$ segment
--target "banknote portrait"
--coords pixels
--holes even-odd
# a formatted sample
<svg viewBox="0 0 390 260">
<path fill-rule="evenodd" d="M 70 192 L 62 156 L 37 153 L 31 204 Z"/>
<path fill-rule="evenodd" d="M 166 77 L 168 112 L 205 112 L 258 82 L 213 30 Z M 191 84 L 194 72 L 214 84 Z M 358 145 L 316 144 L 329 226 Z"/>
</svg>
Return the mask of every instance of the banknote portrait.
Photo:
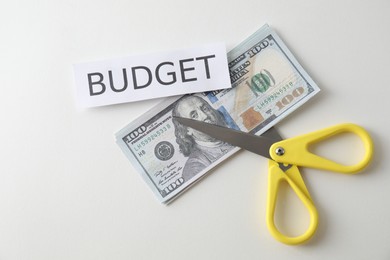
<svg viewBox="0 0 390 260">
<path fill-rule="evenodd" d="M 182 125 L 175 120 L 174 121 L 176 141 L 179 145 L 181 153 L 188 158 L 184 167 L 182 175 L 185 180 L 188 180 L 232 149 L 234 147 L 230 145 L 191 128 Z M 222 126 L 227 126 L 223 114 L 209 105 L 205 100 L 198 96 L 189 95 L 183 98 L 177 102 L 172 112 L 174 116 L 188 118 Z"/>
</svg>

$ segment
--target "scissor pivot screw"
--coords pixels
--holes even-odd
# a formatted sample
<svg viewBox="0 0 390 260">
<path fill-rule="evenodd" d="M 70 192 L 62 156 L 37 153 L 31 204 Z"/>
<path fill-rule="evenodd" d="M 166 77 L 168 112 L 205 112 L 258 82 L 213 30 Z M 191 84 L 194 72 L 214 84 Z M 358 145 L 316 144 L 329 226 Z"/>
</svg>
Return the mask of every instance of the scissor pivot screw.
<svg viewBox="0 0 390 260">
<path fill-rule="evenodd" d="M 285 154 L 285 151 L 283 147 L 277 147 L 275 151 L 276 155 L 281 156 Z"/>
</svg>

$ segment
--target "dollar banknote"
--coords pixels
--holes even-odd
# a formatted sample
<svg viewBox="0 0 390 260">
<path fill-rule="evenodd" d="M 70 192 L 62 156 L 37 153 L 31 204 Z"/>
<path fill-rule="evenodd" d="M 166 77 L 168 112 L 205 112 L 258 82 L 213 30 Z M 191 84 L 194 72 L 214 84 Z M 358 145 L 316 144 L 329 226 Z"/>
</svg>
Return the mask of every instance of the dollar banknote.
<svg viewBox="0 0 390 260">
<path fill-rule="evenodd" d="M 240 149 L 210 137 L 202 133 L 179 124 L 173 117 L 177 116 L 191 118 L 216 124 L 259 135 L 263 133 L 299 107 L 319 92 L 319 88 L 301 66 L 272 28 L 265 25 L 232 50 L 227 53 L 232 89 L 223 89 L 228 86 L 219 86 L 221 90 L 211 92 L 190 94 L 165 100 L 126 126 L 116 134 L 117 143 L 132 164 L 155 194 L 160 202 L 169 203 L 222 162 Z"/>
</svg>

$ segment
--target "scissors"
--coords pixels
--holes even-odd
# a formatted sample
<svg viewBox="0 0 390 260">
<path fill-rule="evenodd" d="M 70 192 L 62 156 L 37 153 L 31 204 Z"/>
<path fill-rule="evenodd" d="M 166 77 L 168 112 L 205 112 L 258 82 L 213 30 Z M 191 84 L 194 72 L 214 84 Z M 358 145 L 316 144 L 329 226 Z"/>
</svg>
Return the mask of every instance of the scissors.
<svg viewBox="0 0 390 260">
<path fill-rule="evenodd" d="M 285 244 L 294 245 L 300 244 L 311 238 L 315 233 L 318 223 L 318 213 L 304 182 L 297 166 L 302 166 L 326 170 L 343 173 L 355 173 L 366 167 L 372 158 L 373 150 L 373 143 L 368 133 L 361 127 L 352 123 L 341 124 L 303 135 L 283 140 L 275 128 L 271 128 L 260 136 L 255 135 L 236 130 L 191 119 L 175 117 L 178 122 L 220 140 L 245 149 L 269 159 L 268 193 L 267 200 L 266 220 L 269 231 L 276 239 Z M 296 236 L 289 236 L 279 231 L 275 224 L 274 219 L 278 190 L 282 181 L 286 181 L 291 187 L 308 210 L 310 217 L 310 223 L 308 228 L 303 234 Z M 364 142 L 365 154 L 360 162 L 354 165 L 343 165 L 327 159 L 310 152 L 308 149 L 310 145 L 327 139 L 333 136 L 347 132 L 355 134 Z"/>
</svg>

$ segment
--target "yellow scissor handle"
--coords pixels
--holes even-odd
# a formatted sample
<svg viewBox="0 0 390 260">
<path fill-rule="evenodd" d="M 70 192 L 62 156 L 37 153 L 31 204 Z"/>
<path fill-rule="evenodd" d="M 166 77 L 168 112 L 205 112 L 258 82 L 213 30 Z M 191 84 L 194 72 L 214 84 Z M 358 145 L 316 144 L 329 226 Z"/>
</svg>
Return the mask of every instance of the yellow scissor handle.
<svg viewBox="0 0 390 260">
<path fill-rule="evenodd" d="M 316 230 L 318 223 L 318 214 L 302 178 L 297 166 L 293 165 L 289 169 L 284 172 L 275 161 L 269 160 L 268 194 L 267 199 L 267 206 L 266 217 L 267 225 L 272 235 L 278 240 L 286 244 L 293 245 L 301 244 L 313 236 Z M 306 207 L 310 215 L 310 223 L 308 228 L 304 234 L 294 237 L 287 236 L 279 231 L 275 224 L 274 220 L 277 197 L 279 186 L 282 181 L 286 181 L 291 187 Z"/>
<path fill-rule="evenodd" d="M 310 133 L 278 142 L 272 145 L 269 152 L 272 158 L 277 162 L 309 167 L 313 168 L 322 169 L 345 173 L 355 173 L 367 166 L 371 159 L 373 154 L 373 143 L 369 134 L 361 127 L 357 125 L 349 123 L 334 126 Z M 355 134 L 360 137 L 364 144 L 365 152 L 364 158 L 358 163 L 354 165 L 343 165 L 319 156 L 309 152 L 308 147 L 313 144 L 338 134 L 349 132 Z"/>
</svg>

